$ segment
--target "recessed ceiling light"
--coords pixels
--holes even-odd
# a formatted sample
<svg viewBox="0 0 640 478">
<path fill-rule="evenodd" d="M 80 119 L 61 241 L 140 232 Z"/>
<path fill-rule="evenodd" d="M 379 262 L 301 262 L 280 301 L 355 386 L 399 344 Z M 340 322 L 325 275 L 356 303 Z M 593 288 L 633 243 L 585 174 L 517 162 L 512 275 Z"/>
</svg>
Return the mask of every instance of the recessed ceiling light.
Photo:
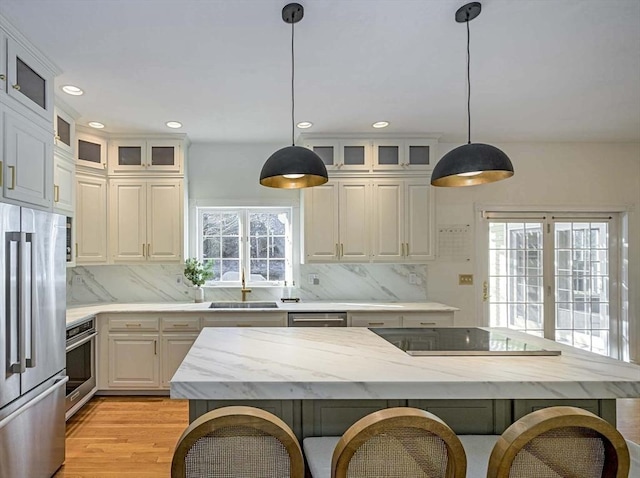
<svg viewBox="0 0 640 478">
<path fill-rule="evenodd" d="M 165 123 L 167 127 L 175 129 L 180 128 L 182 127 L 182 123 L 175 121 L 169 121 Z"/>
<path fill-rule="evenodd" d="M 105 125 L 99 122 L 93 121 L 92 121 L 87 124 L 91 127 L 97 129 L 101 129 L 105 127 Z"/>
<path fill-rule="evenodd" d="M 378 128 L 376 129 L 388 127 L 390 123 L 387 121 L 379 121 L 372 124 L 373 128 Z"/>
<path fill-rule="evenodd" d="M 65 85 L 61 87 L 62 91 L 70 95 L 77 96 L 83 95 L 84 91 L 78 87 L 71 85 Z"/>
<path fill-rule="evenodd" d="M 303 121 L 296 124 L 297 128 L 304 129 L 305 129 L 309 128 L 313 126 L 313 123 L 308 121 Z"/>
</svg>

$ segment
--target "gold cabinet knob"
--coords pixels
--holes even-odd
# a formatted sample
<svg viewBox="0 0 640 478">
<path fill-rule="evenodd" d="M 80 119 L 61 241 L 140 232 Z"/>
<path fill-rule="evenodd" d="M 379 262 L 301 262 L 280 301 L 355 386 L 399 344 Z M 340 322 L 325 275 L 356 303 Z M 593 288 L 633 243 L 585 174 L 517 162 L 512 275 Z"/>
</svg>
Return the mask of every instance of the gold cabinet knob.
<svg viewBox="0 0 640 478">
<path fill-rule="evenodd" d="M 6 80 L 6 76 L 4 74 L 0 74 L 0 79 L 1 81 L 5 81 Z"/>
<path fill-rule="evenodd" d="M 13 88 L 18 91 L 20 90 L 20 85 L 18 84 L 14 84 L 16 85 L 12 85 Z"/>
</svg>

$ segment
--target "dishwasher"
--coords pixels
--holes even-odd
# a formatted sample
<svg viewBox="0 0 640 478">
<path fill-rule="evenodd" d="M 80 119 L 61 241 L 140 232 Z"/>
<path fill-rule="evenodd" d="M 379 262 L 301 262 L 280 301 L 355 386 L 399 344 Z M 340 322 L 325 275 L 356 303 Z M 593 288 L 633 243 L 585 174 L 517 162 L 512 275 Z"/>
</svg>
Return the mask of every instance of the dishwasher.
<svg viewBox="0 0 640 478">
<path fill-rule="evenodd" d="M 347 312 L 290 312 L 288 315 L 288 327 L 347 327 Z"/>
</svg>

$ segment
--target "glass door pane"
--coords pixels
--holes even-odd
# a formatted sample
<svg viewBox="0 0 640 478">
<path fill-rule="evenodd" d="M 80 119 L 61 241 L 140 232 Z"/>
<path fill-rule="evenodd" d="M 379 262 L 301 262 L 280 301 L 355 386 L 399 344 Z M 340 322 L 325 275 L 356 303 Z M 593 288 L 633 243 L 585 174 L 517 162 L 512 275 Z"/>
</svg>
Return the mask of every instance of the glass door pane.
<svg viewBox="0 0 640 478">
<path fill-rule="evenodd" d="M 609 304 L 609 224 L 605 222 L 554 222 L 555 264 L 554 269 L 556 318 L 555 322 L 556 340 L 576 347 L 606 355 L 609 355 L 609 335 L 610 327 Z"/>
<path fill-rule="evenodd" d="M 41 108 L 46 109 L 46 80 L 43 78 L 17 56 L 16 58 L 16 63 L 17 85 L 19 85 L 19 92 L 21 93 L 31 100 Z"/>
<path fill-rule="evenodd" d="M 129 166 L 138 166 L 142 165 L 142 148 L 138 146 L 118 146 L 118 165 Z"/>
<path fill-rule="evenodd" d="M 171 146 L 152 146 L 151 151 L 151 166 L 171 166 L 175 165 L 175 148 Z"/>
<path fill-rule="evenodd" d="M 543 224 L 539 222 L 489 222 L 489 288 L 490 292 L 489 303 L 490 327 L 507 327 L 527 332 L 539 336 L 543 336 L 544 328 L 543 279 Z"/>
</svg>

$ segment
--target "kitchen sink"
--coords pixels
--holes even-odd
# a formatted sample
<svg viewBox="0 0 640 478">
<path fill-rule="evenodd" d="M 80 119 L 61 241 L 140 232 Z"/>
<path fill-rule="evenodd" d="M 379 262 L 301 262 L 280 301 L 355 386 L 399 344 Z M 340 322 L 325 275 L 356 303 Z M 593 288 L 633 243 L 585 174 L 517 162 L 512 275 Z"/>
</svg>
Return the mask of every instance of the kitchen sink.
<svg viewBox="0 0 640 478">
<path fill-rule="evenodd" d="M 243 309 L 266 308 L 278 308 L 277 302 L 268 302 L 252 301 L 248 302 L 232 301 L 228 301 L 226 302 L 212 302 L 209 307 L 215 309 Z"/>
</svg>

